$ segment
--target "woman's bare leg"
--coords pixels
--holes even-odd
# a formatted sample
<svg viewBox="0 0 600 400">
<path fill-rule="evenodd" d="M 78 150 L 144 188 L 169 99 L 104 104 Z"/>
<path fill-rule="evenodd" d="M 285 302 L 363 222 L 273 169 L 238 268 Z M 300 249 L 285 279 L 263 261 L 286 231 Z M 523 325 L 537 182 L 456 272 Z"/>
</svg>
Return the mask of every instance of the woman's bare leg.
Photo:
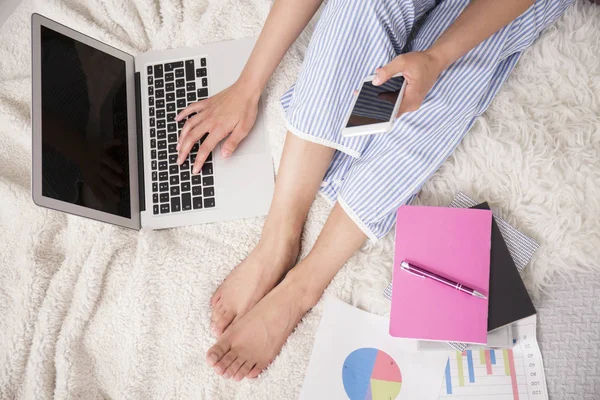
<svg viewBox="0 0 600 400">
<path fill-rule="evenodd" d="M 212 309 L 211 327 L 216 335 L 221 335 L 231 322 L 243 315 L 260 300 L 279 282 L 281 278 L 295 263 L 298 255 L 301 231 L 309 209 L 334 153 L 334 149 L 303 140 L 288 132 L 286 139 L 272 202 L 259 243 L 244 261 L 236 267 L 215 293 L 211 301 Z"/>
<path fill-rule="evenodd" d="M 340 206 L 336 204 L 310 254 L 293 269 L 287 275 L 283 281 L 253 307 L 250 311 L 229 327 L 207 354 L 207 362 L 215 368 L 216 372 L 228 378 L 232 377 L 239 381 L 245 377 L 255 378 L 268 366 L 280 351 L 284 343 L 306 312 L 317 303 L 328 284 L 353 253 L 361 247 L 367 237 L 358 227 Z"/>
</svg>

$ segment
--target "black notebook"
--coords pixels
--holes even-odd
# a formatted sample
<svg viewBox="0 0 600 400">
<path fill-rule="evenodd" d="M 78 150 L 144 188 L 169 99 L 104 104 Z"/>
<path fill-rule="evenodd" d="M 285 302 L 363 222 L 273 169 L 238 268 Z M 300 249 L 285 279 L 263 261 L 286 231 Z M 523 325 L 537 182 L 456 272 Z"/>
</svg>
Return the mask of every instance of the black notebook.
<svg viewBox="0 0 600 400">
<path fill-rule="evenodd" d="M 488 331 L 490 331 L 535 314 L 536 311 L 500 231 L 494 219 L 492 219 L 492 241 L 491 245 L 489 299 L 488 312 Z M 487 203 L 482 203 L 470 208 L 483 209 L 490 209 Z"/>
</svg>

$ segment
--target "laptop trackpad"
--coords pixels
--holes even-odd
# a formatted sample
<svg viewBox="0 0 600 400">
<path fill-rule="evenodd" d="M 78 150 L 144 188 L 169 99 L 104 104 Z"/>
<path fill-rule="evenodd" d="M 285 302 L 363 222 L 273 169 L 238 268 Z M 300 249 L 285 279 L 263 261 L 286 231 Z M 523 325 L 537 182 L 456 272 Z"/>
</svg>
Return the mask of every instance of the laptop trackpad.
<svg viewBox="0 0 600 400">
<path fill-rule="evenodd" d="M 253 129 L 239 144 L 232 156 L 239 156 L 246 155 L 263 153 L 265 150 L 265 132 L 261 132 Z"/>
</svg>

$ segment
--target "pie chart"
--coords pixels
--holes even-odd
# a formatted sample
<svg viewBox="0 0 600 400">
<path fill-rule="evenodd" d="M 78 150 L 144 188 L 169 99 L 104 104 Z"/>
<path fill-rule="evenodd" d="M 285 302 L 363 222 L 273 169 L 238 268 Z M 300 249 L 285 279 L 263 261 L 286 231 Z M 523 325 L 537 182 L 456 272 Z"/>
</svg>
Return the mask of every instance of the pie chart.
<svg viewBox="0 0 600 400">
<path fill-rule="evenodd" d="M 360 348 L 349 354 L 343 364 L 342 377 L 343 383 L 346 393 L 351 400 L 395 400 L 400 393 L 402 380 L 399 367 L 392 357 L 388 354 L 381 350 L 373 348 Z"/>
</svg>

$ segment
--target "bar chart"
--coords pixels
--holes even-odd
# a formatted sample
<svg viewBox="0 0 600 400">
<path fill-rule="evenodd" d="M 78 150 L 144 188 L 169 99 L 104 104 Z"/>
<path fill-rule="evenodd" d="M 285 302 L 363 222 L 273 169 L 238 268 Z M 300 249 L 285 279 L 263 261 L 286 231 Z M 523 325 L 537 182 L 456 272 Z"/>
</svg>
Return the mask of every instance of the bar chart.
<svg viewBox="0 0 600 400">
<path fill-rule="evenodd" d="M 439 399 L 488 399 L 493 397 L 494 400 L 544 400 L 548 399 L 541 355 L 535 336 L 536 323 L 534 316 L 520 322 L 513 327 L 515 334 L 514 346 L 510 349 L 502 349 L 468 350 L 461 352 L 453 352 L 450 356 L 446 365 L 445 375 L 440 392 Z"/>
</svg>

